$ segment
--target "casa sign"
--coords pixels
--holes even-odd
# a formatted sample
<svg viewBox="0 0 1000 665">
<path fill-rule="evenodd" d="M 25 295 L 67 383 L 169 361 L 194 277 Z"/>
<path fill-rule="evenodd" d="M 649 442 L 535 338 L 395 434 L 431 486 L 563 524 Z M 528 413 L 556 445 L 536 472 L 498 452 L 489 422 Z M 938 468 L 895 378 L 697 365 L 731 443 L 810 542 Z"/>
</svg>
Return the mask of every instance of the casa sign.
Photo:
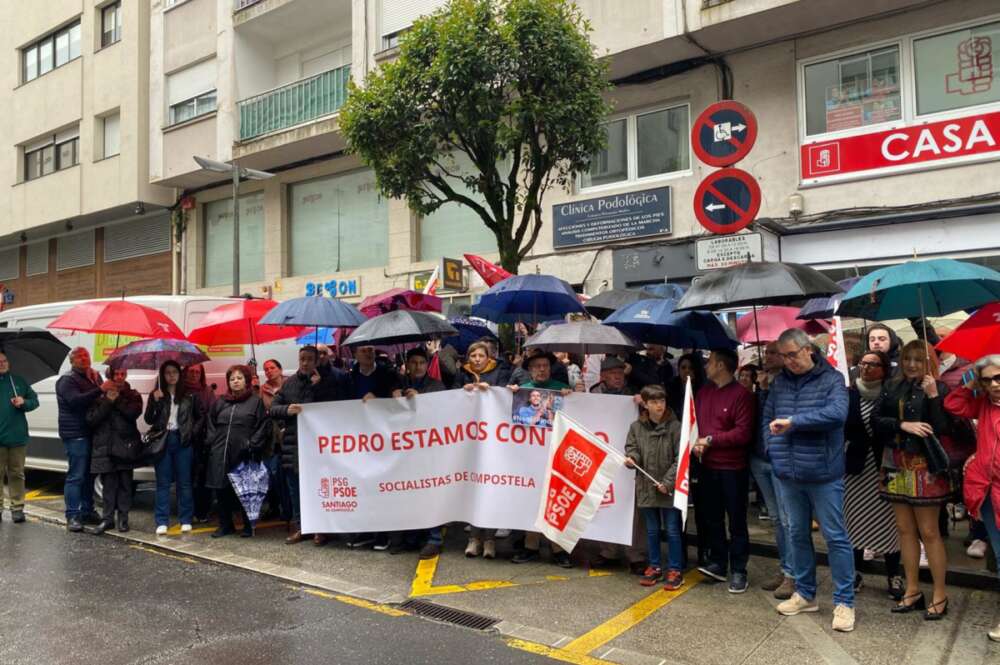
<svg viewBox="0 0 1000 665">
<path fill-rule="evenodd" d="M 809 184 L 870 174 L 877 175 L 881 172 L 927 168 L 1000 157 L 1000 111 L 990 113 L 953 119 L 805 144 L 801 148 L 801 175 L 804 183 Z"/>
</svg>

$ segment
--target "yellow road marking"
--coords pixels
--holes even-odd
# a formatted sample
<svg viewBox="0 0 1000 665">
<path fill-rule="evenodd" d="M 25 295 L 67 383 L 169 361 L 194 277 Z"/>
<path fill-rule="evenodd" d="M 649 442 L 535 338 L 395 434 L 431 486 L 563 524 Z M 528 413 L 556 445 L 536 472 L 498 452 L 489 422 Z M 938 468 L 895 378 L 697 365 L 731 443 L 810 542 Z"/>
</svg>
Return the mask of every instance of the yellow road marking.
<svg viewBox="0 0 1000 665">
<path fill-rule="evenodd" d="M 336 594 L 314 589 L 309 589 L 301 588 L 302 591 L 311 595 L 330 600 L 336 600 L 343 603 L 395 617 L 405 616 L 409 616 L 407 612 L 385 605 L 341 594 Z"/>
<path fill-rule="evenodd" d="M 25 501 L 27 502 L 48 500 L 59 499 L 63 499 L 63 495 L 47 495 L 31 493 L 33 497 L 28 494 L 25 495 Z"/>
<path fill-rule="evenodd" d="M 676 591 L 659 590 L 644 598 L 607 621 L 565 645 L 564 650 L 580 654 L 588 654 L 599 647 L 611 641 L 641 622 L 658 610 L 690 590 L 705 578 L 695 570 L 686 575 L 684 585 Z"/>
<path fill-rule="evenodd" d="M 165 557 L 193 564 L 198 563 L 198 561 L 194 558 L 167 553 L 154 548 L 140 545 L 133 545 L 135 544 L 129 546 L 130 548 L 135 549 Z"/>
<path fill-rule="evenodd" d="M 588 577 L 599 577 L 610 576 L 614 574 L 612 571 L 600 570 L 590 569 L 588 573 Z"/>
<path fill-rule="evenodd" d="M 539 655 L 543 655 L 552 659 L 577 665 L 611 665 L 611 661 L 602 660 L 584 654 L 567 651 L 566 649 L 561 649 L 519 639 L 510 639 L 506 641 L 509 647 Z"/>
<path fill-rule="evenodd" d="M 216 527 L 193 527 L 191 531 L 186 535 L 190 535 L 204 533 L 215 531 Z M 168 528 L 167 535 L 174 536 L 182 535 L 180 524 L 178 524 Z"/>
</svg>

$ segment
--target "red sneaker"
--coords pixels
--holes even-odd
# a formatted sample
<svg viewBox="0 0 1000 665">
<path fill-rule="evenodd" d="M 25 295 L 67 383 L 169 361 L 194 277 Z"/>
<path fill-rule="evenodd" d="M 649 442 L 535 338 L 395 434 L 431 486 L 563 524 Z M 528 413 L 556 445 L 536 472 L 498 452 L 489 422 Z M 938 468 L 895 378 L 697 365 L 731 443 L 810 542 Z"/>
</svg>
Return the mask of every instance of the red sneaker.
<svg viewBox="0 0 1000 665">
<path fill-rule="evenodd" d="M 682 574 L 678 571 L 672 570 L 667 573 L 664 589 L 668 591 L 675 591 L 679 589 L 683 586 L 684 582 Z"/>
<path fill-rule="evenodd" d="M 640 581 L 640 585 L 648 587 L 653 586 L 662 579 L 662 572 L 660 568 L 651 566 L 647 567 Z"/>
</svg>

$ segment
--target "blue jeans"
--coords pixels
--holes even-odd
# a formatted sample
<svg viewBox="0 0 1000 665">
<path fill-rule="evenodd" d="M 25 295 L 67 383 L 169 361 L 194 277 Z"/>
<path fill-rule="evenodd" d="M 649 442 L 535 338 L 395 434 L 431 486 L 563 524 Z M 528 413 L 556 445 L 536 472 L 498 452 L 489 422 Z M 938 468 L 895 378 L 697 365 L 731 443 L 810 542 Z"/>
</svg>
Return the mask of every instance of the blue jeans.
<svg viewBox="0 0 1000 665">
<path fill-rule="evenodd" d="M 998 564 L 998 570 L 1000 570 L 1000 530 L 998 530 L 995 519 L 995 515 L 991 503 L 991 498 L 988 492 L 980 510 L 981 513 L 982 523 L 985 527 Z"/>
<path fill-rule="evenodd" d="M 789 551 L 796 591 L 805 599 L 812 600 L 816 595 L 816 568 L 811 529 L 813 513 L 820 525 L 827 547 L 834 589 L 833 597 L 834 603 L 854 607 L 854 595 L 853 584 L 855 572 L 852 544 L 846 530 L 843 513 L 844 483 L 842 478 L 822 483 L 801 483 L 775 477 L 775 483 L 788 521 Z"/>
<path fill-rule="evenodd" d="M 63 440 L 67 457 L 68 467 L 64 485 L 64 493 L 65 513 L 67 520 L 73 518 L 80 518 L 94 511 L 93 502 L 93 477 L 90 472 L 91 444 L 90 438 L 83 437 Z"/>
<path fill-rule="evenodd" d="M 668 561 L 667 570 L 683 571 L 684 563 L 684 546 L 683 541 L 681 512 L 674 508 L 666 508 L 640 507 L 639 510 L 646 526 L 649 566 L 661 569 L 661 554 L 660 535 L 661 525 L 666 531 L 668 547 Z"/>
<path fill-rule="evenodd" d="M 174 481 L 177 485 L 177 497 L 179 517 L 181 524 L 192 524 L 194 503 L 193 499 L 192 478 L 193 450 L 191 446 L 182 446 L 179 431 L 171 430 L 167 435 L 165 451 L 161 459 L 155 463 L 156 486 L 154 516 L 157 526 L 167 526 L 169 522 L 170 504 L 170 486 Z"/>
<path fill-rule="evenodd" d="M 770 461 L 751 455 L 750 460 L 751 473 L 760 490 L 775 529 L 775 541 L 779 556 L 780 567 L 785 576 L 792 577 L 793 573 L 787 551 L 787 534 L 786 519 L 783 514 L 781 503 L 777 496 L 777 491 Z"/>
<path fill-rule="evenodd" d="M 282 470 L 282 475 L 284 479 L 284 489 L 291 508 L 291 521 L 295 523 L 300 523 L 299 475 L 297 471 L 292 471 L 287 468 Z"/>
<path fill-rule="evenodd" d="M 440 546 L 443 545 L 443 537 L 442 528 L 439 526 L 428 529 L 427 534 L 428 532 L 427 544 L 431 544 Z"/>
</svg>

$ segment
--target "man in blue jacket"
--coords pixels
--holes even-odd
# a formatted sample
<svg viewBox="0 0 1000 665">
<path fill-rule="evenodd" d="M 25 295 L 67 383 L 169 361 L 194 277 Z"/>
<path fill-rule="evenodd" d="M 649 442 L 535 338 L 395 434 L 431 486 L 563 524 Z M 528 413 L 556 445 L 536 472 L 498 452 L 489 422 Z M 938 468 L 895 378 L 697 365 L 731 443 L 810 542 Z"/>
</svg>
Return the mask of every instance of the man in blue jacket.
<svg viewBox="0 0 1000 665">
<path fill-rule="evenodd" d="M 811 534 L 812 516 L 816 516 L 827 544 L 834 587 L 834 630 L 848 632 L 854 629 L 854 563 L 851 543 L 846 531 L 843 513 L 844 483 L 844 426 L 848 411 L 848 394 L 843 377 L 818 354 L 803 331 L 790 328 L 778 338 L 778 349 L 785 367 L 774 379 L 761 418 L 762 433 L 788 523 L 789 546 L 796 593 L 776 607 L 781 614 L 788 615 L 819 611 L 816 596 L 816 566 Z"/>
<path fill-rule="evenodd" d="M 83 524 L 97 524 L 101 522 L 93 507 L 93 478 L 90 472 L 91 432 L 86 420 L 87 409 L 103 393 L 100 375 L 92 369 L 89 351 L 81 346 L 70 351 L 71 371 L 59 378 L 56 384 L 59 436 L 63 441 L 67 456 L 68 466 L 64 489 L 64 499 L 68 531 L 79 532 L 83 530 Z"/>
</svg>

